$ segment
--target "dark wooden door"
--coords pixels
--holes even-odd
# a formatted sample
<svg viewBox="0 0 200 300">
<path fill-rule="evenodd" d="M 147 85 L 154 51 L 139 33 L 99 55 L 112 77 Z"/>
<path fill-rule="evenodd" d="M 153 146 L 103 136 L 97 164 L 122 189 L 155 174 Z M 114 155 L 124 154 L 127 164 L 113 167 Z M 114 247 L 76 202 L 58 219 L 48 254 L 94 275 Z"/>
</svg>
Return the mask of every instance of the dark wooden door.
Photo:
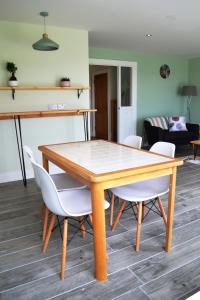
<svg viewBox="0 0 200 300">
<path fill-rule="evenodd" d="M 108 138 L 108 78 L 107 73 L 105 73 L 101 74 L 95 75 L 94 79 L 94 83 L 95 103 L 95 107 L 97 111 L 95 115 L 95 120 L 96 138 L 100 139 L 104 139 L 107 140 Z"/>
</svg>

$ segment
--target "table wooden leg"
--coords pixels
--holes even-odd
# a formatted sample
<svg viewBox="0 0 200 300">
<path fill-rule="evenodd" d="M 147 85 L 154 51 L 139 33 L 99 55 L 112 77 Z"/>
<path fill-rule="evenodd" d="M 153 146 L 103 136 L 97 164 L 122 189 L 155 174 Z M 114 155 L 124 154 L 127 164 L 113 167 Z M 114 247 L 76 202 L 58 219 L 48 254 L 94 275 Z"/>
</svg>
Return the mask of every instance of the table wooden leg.
<svg viewBox="0 0 200 300">
<path fill-rule="evenodd" d="M 107 279 L 107 264 L 106 243 L 106 236 L 105 219 L 104 198 L 104 191 L 102 185 L 94 182 L 91 186 L 92 208 L 93 223 L 94 243 L 95 268 L 96 275 L 96 279 L 100 281 L 106 281 Z"/>
<path fill-rule="evenodd" d="M 44 154 L 42 154 L 43 166 L 45 170 L 49 173 L 49 162 L 47 158 Z"/>
<path fill-rule="evenodd" d="M 174 207 L 175 199 L 176 181 L 176 177 L 177 167 L 173 168 L 172 174 L 170 176 L 170 186 L 168 200 L 168 214 L 167 218 L 166 237 L 166 243 L 165 248 L 167 252 L 169 252 L 171 248 L 172 236 L 173 225 Z"/>
</svg>

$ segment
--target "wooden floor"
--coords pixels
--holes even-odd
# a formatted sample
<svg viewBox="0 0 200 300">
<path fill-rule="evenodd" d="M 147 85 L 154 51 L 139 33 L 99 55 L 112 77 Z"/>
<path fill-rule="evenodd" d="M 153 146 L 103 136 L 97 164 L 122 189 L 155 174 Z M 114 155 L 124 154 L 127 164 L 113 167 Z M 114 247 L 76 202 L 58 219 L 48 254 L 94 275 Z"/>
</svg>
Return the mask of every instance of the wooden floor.
<svg viewBox="0 0 200 300">
<path fill-rule="evenodd" d="M 65 281 L 61 281 L 59 277 L 61 246 L 59 231 L 54 231 L 49 248 L 46 254 L 42 253 L 40 212 L 41 196 L 36 187 L 33 180 L 29 181 L 28 187 L 24 188 L 21 182 L 0 184 L 0 299 L 66 299 L 70 300 L 87 299 L 118 299 L 123 300 L 128 299 L 139 300 L 154 299 L 158 300 L 185 299 L 190 295 L 200 290 L 200 166 L 187 163 L 178 170 L 177 194 L 176 198 L 173 247 L 169 255 L 163 250 L 165 239 L 165 230 L 162 219 L 155 214 L 150 213 L 142 225 L 141 250 L 137 255 L 134 248 L 135 238 L 135 220 L 130 210 L 124 213 L 116 230 L 113 234 L 107 224 L 107 245 L 109 257 L 109 277 L 107 282 L 103 284 L 95 281 L 93 271 L 93 251 L 92 236 L 87 234 L 85 240 L 82 239 L 79 232 L 74 236 L 72 235 L 78 230 L 71 226 L 69 228 L 69 240 L 66 275 Z M 164 205 L 168 204 L 164 198 Z"/>
</svg>

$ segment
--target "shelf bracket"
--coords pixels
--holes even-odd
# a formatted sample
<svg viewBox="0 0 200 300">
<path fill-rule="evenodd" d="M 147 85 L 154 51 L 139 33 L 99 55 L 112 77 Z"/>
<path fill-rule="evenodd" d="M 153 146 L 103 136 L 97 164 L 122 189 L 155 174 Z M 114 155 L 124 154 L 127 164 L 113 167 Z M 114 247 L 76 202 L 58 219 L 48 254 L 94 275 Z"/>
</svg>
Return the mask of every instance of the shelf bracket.
<svg viewBox="0 0 200 300">
<path fill-rule="evenodd" d="M 78 89 L 77 92 L 78 99 L 79 99 L 81 94 L 83 93 L 83 89 Z"/>
<path fill-rule="evenodd" d="M 12 89 L 12 99 L 15 100 L 15 89 Z"/>
</svg>

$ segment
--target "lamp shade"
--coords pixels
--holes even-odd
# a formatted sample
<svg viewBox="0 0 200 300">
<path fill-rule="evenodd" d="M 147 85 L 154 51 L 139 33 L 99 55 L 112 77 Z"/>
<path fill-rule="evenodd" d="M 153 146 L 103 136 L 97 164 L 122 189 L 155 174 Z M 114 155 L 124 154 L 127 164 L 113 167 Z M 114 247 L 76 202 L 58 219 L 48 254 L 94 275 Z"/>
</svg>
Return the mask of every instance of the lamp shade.
<svg viewBox="0 0 200 300">
<path fill-rule="evenodd" d="M 182 95 L 185 96 L 197 96 L 197 90 L 196 86 L 183 86 L 182 91 Z"/>
<path fill-rule="evenodd" d="M 42 11 L 44 12 L 40 12 L 40 17 L 41 15 L 44 19 L 44 32 L 41 39 L 34 43 L 32 46 L 34 50 L 45 51 L 53 51 L 59 49 L 59 45 L 50 39 L 48 38 L 48 34 L 46 32 L 46 25 L 45 18 L 49 16 L 48 12 Z"/>
<path fill-rule="evenodd" d="M 36 42 L 32 45 L 33 49 L 41 51 L 53 51 L 58 49 L 59 47 L 59 45 L 50 39 L 48 38 L 48 34 L 46 33 L 44 33 L 42 39 L 40 39 L 40 40 Z"/>
</svg>

